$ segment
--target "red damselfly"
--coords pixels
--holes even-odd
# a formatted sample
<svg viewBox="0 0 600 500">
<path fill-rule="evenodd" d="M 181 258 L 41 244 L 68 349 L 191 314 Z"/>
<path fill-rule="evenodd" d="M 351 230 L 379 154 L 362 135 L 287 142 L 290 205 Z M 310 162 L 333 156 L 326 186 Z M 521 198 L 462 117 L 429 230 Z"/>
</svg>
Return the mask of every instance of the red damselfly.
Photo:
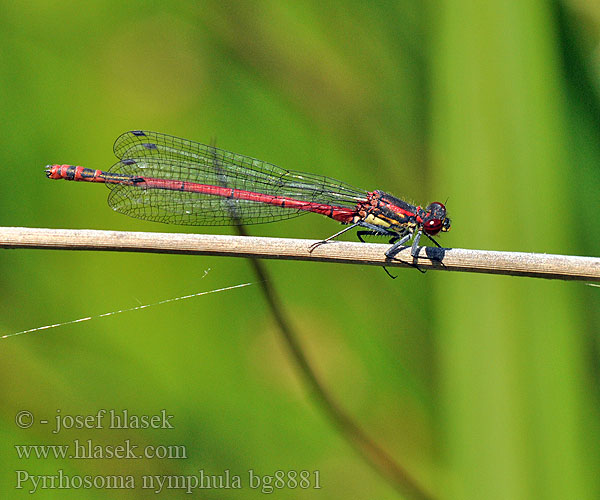
<svg viewBox="0 0 600 500">
<path fill-rule="evenodd" d="M 114 152 L 119 160 L 108 172 L 70 165 L 47 165 L 46 174 L 48 178 L 104 183 L 112 190 L 107 201 L 113 209 L 133 217 L 159 222 L 188 225 L 220 225 L 265 223 L 294 217 L 311 212 L 323 215 L 349 226 L 312 247 L 327 242 L 354 227 L 365 228 L 356 234 L 362 242 L 365 235 L 389 236 L 391 246 L 384 255 L 391 259 L 412 236 L 411 256 L 416 259 L 421 235 L 425 234 L 439 247 L 433 236 L 449 230 L 451 224 L 444 205 L 437 201 L 424 208 L 415 206 L 382 191 L 362 191 L 347 184 L 328 177 L 286 170 L 265 162 L 210 146 L 164 134 L 139 130 L 124 133 L 114 143 Z"/>
</svg>

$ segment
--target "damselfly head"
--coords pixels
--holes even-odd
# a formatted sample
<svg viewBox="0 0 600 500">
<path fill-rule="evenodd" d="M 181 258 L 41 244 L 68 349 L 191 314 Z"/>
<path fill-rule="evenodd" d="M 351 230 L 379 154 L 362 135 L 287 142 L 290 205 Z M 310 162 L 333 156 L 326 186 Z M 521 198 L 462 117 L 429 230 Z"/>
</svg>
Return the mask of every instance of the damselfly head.
<svg viewBox="0 0 600 500">
<path fill-rule="evenodd" d="M 446 232 L 450 230 L 451 224 L 451 220 L 446 215 L 446 208 L 441 202 L 433 202 L 427 208 L 427 214 L 423 221 L 423 231 L 428 235 L 432 236 L 437 234 L 440 232 Z"/>
</svg>

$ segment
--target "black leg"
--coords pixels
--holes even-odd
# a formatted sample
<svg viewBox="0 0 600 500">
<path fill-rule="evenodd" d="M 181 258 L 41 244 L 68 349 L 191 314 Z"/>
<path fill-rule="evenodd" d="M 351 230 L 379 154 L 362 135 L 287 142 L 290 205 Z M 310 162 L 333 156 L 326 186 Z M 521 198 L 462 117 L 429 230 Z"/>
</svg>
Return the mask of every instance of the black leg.
<svg viewBox="0 0 600 500">
<path fill-rule="evenodd" d="M 370 231 L 357 231 L 356 235 L 361 243 L 365 243 L 363 236 L 368 236 L 381 235 L 381 233 L 377 233 L 379 232 L 372 230 L 368 230 Z"/>
<path fill-rule="evenodd" d="M 442 248 L 442 246 L 432 237 L 431 236 L 426 234 L 426 235 L 438 248 Z"/>
<path fill-rule="evenodd" d="M 365 236 L 376 236 L 374 235 L 385 236 L 379 231 L 372 230 L 368 231 L 357 231 L 357 236 L 361 243 L 365 242 L 363 238 Z M 384 265 L 383 269 L 390 278 L 395 279 L 398 277 L 393 275 L 392 275 Z M 400 238 L 395 235 L 389 241 L 390 244 L 394 244 Z"/>
<path fill-rule="evenodd" d="M 383 269 L 390 278 L 395 279 L 398 277 L 393 275 L 392 275 L 384 265 L 383 268 Z"/>
<path fill-rule="evenodd" d="M 393 259 L 405 242 L 409 240 L 413 233 L 409 233 L 400 238 L 401 237 L 395 237 L 396 241 L 392 245 L 385 253 L 385 257 Z"/>
<path fill-rule="evenodd" d="M 386 257 L 391 259 L 395 259 L 395 255 L 399 252 L 400 249 L 414 234 L 409 232 L 409 233 L 401 237 L 397 236 L 392 239 L 393 244 L 391 248 L 385 253 Z M 418 245 L 421 235 L 420 231 L 415 234 L 413 242 L 411 246 L 411 255 L 415 261 L 418 254 Z M 414 262 L 405 262 L 409 265 L 424 274 L 427 271 L 422 269 Z M 384 270 L 392 277 L 388 271 L 384 266 Z"/>
</svg>

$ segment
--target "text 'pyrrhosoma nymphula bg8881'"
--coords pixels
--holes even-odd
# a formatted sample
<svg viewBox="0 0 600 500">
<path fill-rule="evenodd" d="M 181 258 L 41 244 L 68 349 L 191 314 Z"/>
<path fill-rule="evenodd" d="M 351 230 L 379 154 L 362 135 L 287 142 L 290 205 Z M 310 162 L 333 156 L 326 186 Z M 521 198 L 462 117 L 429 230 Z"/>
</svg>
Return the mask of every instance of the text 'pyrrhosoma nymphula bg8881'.
<svg viewBox="0 0 600 500">
<path fill-rule="evenodd" d="M 114 143 L 114 152 L 119 160 L 108 172 L 71 165 L 47 165 L 46 174 L 48 178 L 104 183 L 112 190 L 107 201 L 113 209 L 133 217 L 159 222 L 188 225 L 214 225 L 251 224 L 276 221 L 294 217 L 311 212 L 323 215 L 349 226 L 313 246 L 311 250 L 320 244 L 327 242 L 354 227 L 365 228 L 356 233 L 360 241 L 367 235 L 389 236 L 391 246 L 384 254 L 390 259 L 413 237 L 411 255 L 416 258 L 421 235 L 425 234 L 439 247 L 433 236 L 449 230 L 451 224 L 443 204 L 436 201 L 424 208 L 410 204 L 380 190 L 366 192 L 334 179 L 317 175 L 286 170 L 265 162 L 210 146 L 164 134 L 139 130 L 124 133 Z"/>
</svg>

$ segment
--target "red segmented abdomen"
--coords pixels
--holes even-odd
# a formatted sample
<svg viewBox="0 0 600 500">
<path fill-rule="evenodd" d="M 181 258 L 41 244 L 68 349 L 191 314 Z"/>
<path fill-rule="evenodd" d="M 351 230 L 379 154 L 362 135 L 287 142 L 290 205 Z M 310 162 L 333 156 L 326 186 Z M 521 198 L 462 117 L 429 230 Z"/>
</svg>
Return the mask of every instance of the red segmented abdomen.
<svg viewBox="0 0 600 500">
<path fill-rule="evenodd" d="M 348 223 L 352 222 L 356 213 L 355 209 L 299 200 L 282 196 L 278 196 L 244 190 L 185 181 L 176 181 L 167 179 L 149 178 L 141 178 L 138 185 L 143 183 L 148 188 L 193 192 L 235 199 L 251 201 L 321 214 L 343 223 Z"/>
<path fill-rule="evenodd" d="M 262 193 L 220 186 L 168 179 L 136 177 L 126 174 L 114 173 L 71 165 L 49 165 L 46 169 L 46 176 L 52 179 L 61 179 L 78 181 L 97 182 L 109 184 L 121 184 L 139 187 L 141 189 L 158 189 L 187 192 L 191 192 L 227 198 L 251 201 L 316 213 L 327 216 L 342 223 L 352 223 L 356 214 L 356 210 L 351 208 L 304 201 L 282 196 L 269 195 Z"/>
</svg>

